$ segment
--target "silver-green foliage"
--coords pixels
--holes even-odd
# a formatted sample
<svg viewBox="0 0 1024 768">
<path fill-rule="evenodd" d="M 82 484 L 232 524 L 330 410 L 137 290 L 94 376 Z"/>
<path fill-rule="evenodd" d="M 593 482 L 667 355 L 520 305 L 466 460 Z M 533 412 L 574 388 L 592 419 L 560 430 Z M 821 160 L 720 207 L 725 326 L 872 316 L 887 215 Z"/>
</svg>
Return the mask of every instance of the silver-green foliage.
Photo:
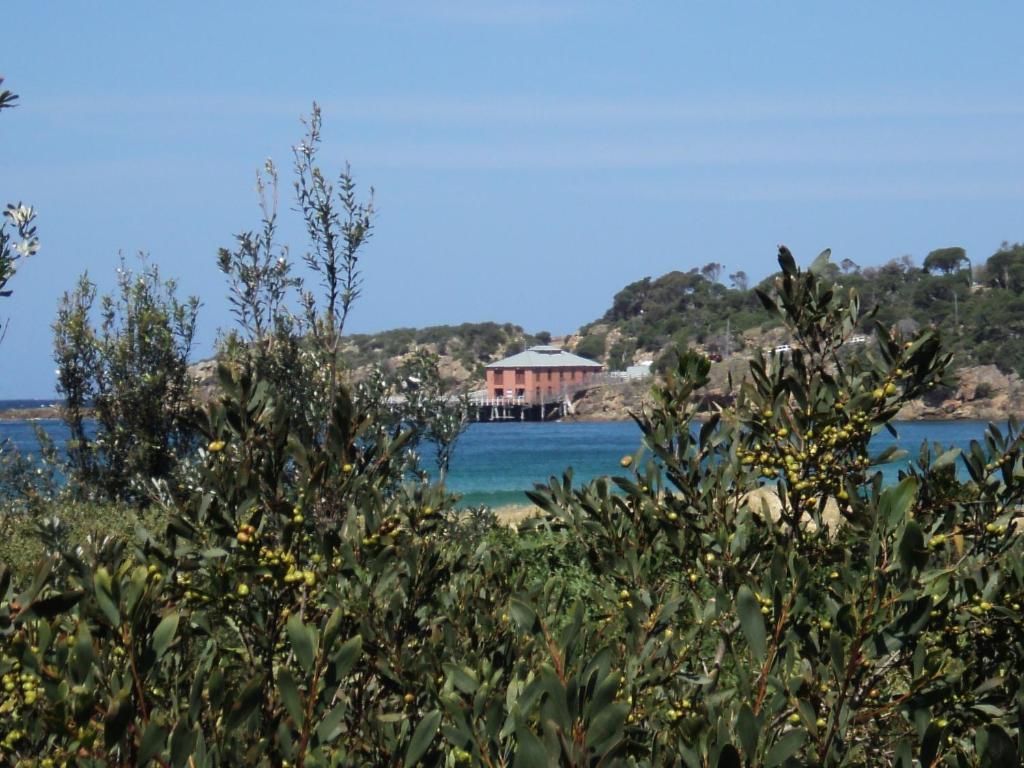
<svg viewBox="0 0 1024 768">
<path fill-rule="evenodd" d="M 1022 542 L 1014 517 L 1024 495 L 1020 429 L 996 430 L 965 454 L 925 449 L 897 484 L 884 489 L 866 452 L 869 435 L 889 423 L 901 404 L 941 380 L 947 359 L 932 334 L 901 341 L 879 328 L 876 352 L 849 356 L 842 343 L 860 317 L 856 295 L 836 295 L 820 278 L 821 261 L 803 272 L 784 251 L 779 284 L 764 299 L 804 343 L 792 356 L 760 360 L 736 405 L 708 416 L 699 405 L 708 361 L 683 353 L 639 421 L 647 450 L 623 459 L 624 475 L 574 487 L 569 475 L 532 494 L 546 514 L 527 531 L 464 535 L 442 489 L 402 481 L 407 433 L 379 429 L 379 419 L 339 386 L 322 440 L 304 440 L 273 386 L 244 372 L 221 371 L 223 398 L 204 409 L 192 480 L 159 488 L 167 530 L 143 532 L 134 547 L 99 540 L 45 562 L 31 584 L 0 576 L 0 673 L 7 696 L 0 705 L 0 749 L 12 764 L 173 765 L 801 766 L 805 765 L 1002 766 L 1018 762 L 1024 653 Z M 959 461 L 971 480 L 957 479 Z"/>
<path fill-rule="evenodd" d="M 0 220 L 0 297 L 9 297 L 12 292 L 6 287 L 14 275 L 20 261 L 37 253 L 39 249 L 39 242 L 35 225 L 36 212 L 33 208 L 19 202 L 15 204 L 7 204 Z M 15 107 L 18 96 L 9 90 L 0 88 L 0 112 Z M 4 327 L 0 324 L 0 339 L 2 339 Z M 4 78 L 0 77 L 0 86 Z"/>
<path fill-rule="evenodd" d="M 74 290 L 64 293 L 54 325 L 54 354 L 58 367 L 58 391 L 64 399 L 63 416 L 72 434 L 68 447 L 70 480 L 77 491 L 115 498 L 143 498 L 148 481 L 170 477 L 193 446 L 188 417 L 193 406 L 193 383 L 188 372 L 188 360 L 195 332 L 199 303 L 197 298 L 178 300 L 176 282 L 163 278 L 156 265 L 142 261 L 137 272 L 123 260 L 117 271 L 117 292 L 97 298 L 97 286 L 84 274 Z M 91 416 L 96 431 L 91 431 L 86 421 Z"/>
</svg>

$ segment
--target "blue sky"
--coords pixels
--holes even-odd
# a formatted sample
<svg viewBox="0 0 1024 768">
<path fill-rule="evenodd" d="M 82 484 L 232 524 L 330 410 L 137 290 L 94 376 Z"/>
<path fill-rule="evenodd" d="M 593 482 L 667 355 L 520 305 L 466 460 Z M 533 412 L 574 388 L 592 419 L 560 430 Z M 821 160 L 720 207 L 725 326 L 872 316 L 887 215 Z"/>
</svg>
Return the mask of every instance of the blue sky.
<svg viewBox="0 0 1024 768">
<path fill-rule="evenodd" d="M 0 117 L 0 200 L 35 204 L 43 249 L 14 279 L 15 296 L 0 305 L 11 324 L 1 350 L 0 398 L 49 396 L 54 390 L 49 331 L 60 295 L 86 269 L 104 288 L 111 285 L 119 252 L 144 251 L 203 301 L 197 356 L 210 353 L 219 328 L 231 325 L 215 250 L 258 222 L 253 174 L 267 156 L 287 170 L 302 116 L 315 98 L 324 108 L 324 167 L 337 170 L 347 159 L 362 186 L 376 188 L 377 232 L 365 254 L 365 294 L 349 326 L 354 332 L 489 319 L 561 334 L 595 318 L 609 306 L 613 293 L 632 280 L 716 261 L 759 277 L 772 270 L 776 243 L 785 243 L 804 261 L 825 247 L 865 265 L 957 243 L 980 262 L 1006 240 L 1024 240 L 1024 64 L 1019 45 L 1024 9 L 1019 3 L 739 3 L 465 2 L 201 3 L 25 3 L 7 10 L 0 72 L 23 103 Z M 304 242 L 293 224 L 281 233 L 297 256 Z"/>
</svg>

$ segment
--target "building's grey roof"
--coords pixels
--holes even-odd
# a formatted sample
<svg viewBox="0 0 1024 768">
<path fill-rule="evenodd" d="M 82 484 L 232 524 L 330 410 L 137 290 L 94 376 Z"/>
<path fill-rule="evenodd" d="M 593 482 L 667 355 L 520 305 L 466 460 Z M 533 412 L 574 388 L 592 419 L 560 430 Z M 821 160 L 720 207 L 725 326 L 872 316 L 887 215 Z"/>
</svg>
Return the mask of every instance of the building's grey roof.
<svg viewBox="0 0 1024 768">
<path fill-rule="evenodd" d="M 529 368 L 590 367 L 601 368 L 601 364 L 574 354 L 553 346 L 534 346 L 525 351 L 489 364 L 486 368 Z"/>
</svg>

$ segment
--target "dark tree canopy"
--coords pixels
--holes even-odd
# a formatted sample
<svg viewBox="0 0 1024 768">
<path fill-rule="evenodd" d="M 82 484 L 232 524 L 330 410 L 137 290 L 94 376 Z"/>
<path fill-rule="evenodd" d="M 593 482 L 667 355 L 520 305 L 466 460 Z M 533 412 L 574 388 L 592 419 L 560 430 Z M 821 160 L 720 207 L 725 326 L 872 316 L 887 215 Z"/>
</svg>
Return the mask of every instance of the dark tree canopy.
<svg viewBox="0 0 1024 768">
<path fill-rule="evenodd" d="M 988 260 L 985 269 L 989 281 L 995 287 L 1011 290 L 1016 293 L 1024 292 L 1024 244 L 1013 244 L 1003 243 L 999 251 Z"/>
<path fill-rule="evenodd" d="M 701 275 L 712 282 L 717 282 L 725 266 L 716 262 L 710 262 L 702 267 L 700 271 Z"/>
<path fill-rule="evenodd" d="M 908 319 L 919 328 L 936 327 L 945 334 L 959 366 L 996 364 L 1003 370 L 1024 373 L 1024 308 L 1016 307 L 1024 298 L 1024 244 L 1005 243 L 986 261 L 973 266 L 962 247 L 934 249 L 922 262 L 906 254 L 876 266 L 861 266 L 850 258 L 823 266 L 820 275 L 845 292 L 855 289 L 864 307 L 878 306 L 877 320 L 891 328 Z M 601 336 L 601 343 L 590 341 L 590 352 L 600 352 L 606 335 L 617 340 L 609 345 L 606 357 L 594 356 L 614 369 L 625 364 L 638 350 L 656 357 L 674 345 L 695 345 L 708 352 L 727 330 L 742 335 L 747 330 L 772 328 L 775 322 L 755 298 L 753 287 L 772 294 L 777 275 L 770 275 L 755 284 L 742 269 L 728 273 L 730 286 L 710 280 L 708 267 L 677 271 L 631 283 L 616 294 L 611 307 L 598 322 L 587 327 L 588 336 Z M 977 265 L 979 286 L 967 281 L 962 270 Z M 868 334 L 872 329 L 866 325 L 859 332 Z"/>
<path fill-rule="evenodd" d="M 949 274 L 960 269 L 967 260 L 965 249 L 961 247 L 949 247 L 933 250 L 927 255 L 923 263 L 924 269 L 930 272 L 940 271 L 945 274 Z"/>
<path fill-rule="evenodd" d="M 611 321 L 626 320 L 639 315 L 650 290 L 651 278 L 647 277 L 632 283 L 626 286 L 614 296 L 612 306 L 605 315 L 603 319 Z"/>
<path fill-rule="evenodd" d="M 738 271 L 729 275 L 732 286 L 738 290 L 744 291 L 748 290 L 749 284 L 749 279 L 747 273 L 742 270 L 738 270 Z"/>
</svg>

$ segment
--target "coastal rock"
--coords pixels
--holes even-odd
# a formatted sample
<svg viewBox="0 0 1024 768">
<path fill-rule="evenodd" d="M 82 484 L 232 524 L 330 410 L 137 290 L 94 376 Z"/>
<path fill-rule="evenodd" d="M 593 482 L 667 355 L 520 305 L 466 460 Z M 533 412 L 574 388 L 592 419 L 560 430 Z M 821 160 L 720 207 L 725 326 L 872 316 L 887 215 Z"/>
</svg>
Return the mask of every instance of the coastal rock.
<svg viewBox="0 0 1024 768">
<path fill-rule="evenodd" d="M 904 420 L 955 419 L 993 421 L 1001 421 L 1012 415 L 1021 415 L 1021 405 L 1024 400 L 1024 383 L 1016 373 L 1004 373 L 995 365 L 964 367 L 956 372 L 957 388 L 909 404 L 899 411 L 897 419 Z"/>
<path fill-rule="evenodd" d="M 49 420 L 59 419 L 61 415 L 60 407 L 57 405 L 51 405 L 34 408 L 20 408 L 0 410 L 0 421 L 26 421 Z"/>
<path fill-rule="evenodd" d="M 618 421 L 630 419 L 630 412 L 636 412 L 642 407 L 645 395 L 651 383 L 641 381 L 618 384 L 613 386 L 600 387 L 586 392 L 575 404 L 575 415 L 569 417 L 565 420 L 592 421 Z"/>
<path fill-rule="evenodd" d="M 955 389 L 941 391 L 930 397 L 914 401 L 906 405 L 897 415 L 898 420 L 914 421 L 925 420 L 965 420 L 1002 421 L 1011 415 L 1024 416 L 1024 381 L 1015 373 L 1004 373 L 993 365 L 967 367 L 957 371 L 958 383 Z M 630 387 L 602 387 L 586 392 L 576 404 L 575 420 L 583 421 L 602 421 L 625 420 L 641 407 L 644 396 L 654 384 L 653 380 L 635 383 Z M 746 360 L 739 355 L 726 361 L 712 365 L 707 394 L 714 398 L 727 396 L 730 376 L 734 385 L 741 381 L 746 373 Z"/>
<path fill-rule="evenodd" d="M 968 420 L 1003 421 L 1010 415 L 1024 415 L 1024 382 L 1018 374 L 1003 372 L 997 365 L 988 364 L 962 368 L 955 372 L 955 387 L 936 389 L 927 396 L 904 407 L 896 417 L 901 420 L 963 419 Z M 628 420 L 641 406 L 654 381 L 649 380 L 599 387 L 584 393 L 576 403 L 576 413 L 568 418 L 581 421 L 603 421 Z M 712 364 L 706 394 L 717 401 L 726 398 L 748 374 L 749 356 L 757 349 L 770 349 L 786 340 L 784 328 L 747 330 L 736 338 L 743 351 Z M 454 335 L 442 344 L 426 343 L 418 347 L 438 353 L 441 376 L 452 384 L 453 389 L 471 390 L 484 388 L 480 368 L 486 359 L 467 357 L 466 339 Z M 190 373 L 196 382 L 197 400 L 208 401 L 216 392 L 216 361 L 206 360 L 190 365 Z M 390 348 L 391 354 L 381 354 L 375 361 L 394 369 L 412 352 L 409 348 Z M 620 340 L 621 330 L 603 323 L 596 323 L 588 328 L 588 333 L 606 333 L 606 350 Z M 584 336 L 578 331 L 572 334 L 552 339 L 552 343 L 572 350 Z M 370 369 L 370 363 L 362 362 L 351 371 L 357 381 Z M 650 359 L 658 354 L 638 349 L 633 351 L 633 359 Z M 696 346 L 697 351 L 706 351 L 704 347 Z M 354 348 L 346 350 L 354 355 Z"/>
<path fill-rule="evenodd" d="M 990 399 L 996 396 L 1010 392 L 1014 385 L 1020 386 L 1019 377 L 1015 374 L 1004 374 L 994 364 L 962 369 L 959 378 L 958 395 L 962 401 L 970 401 Z"/>
</svg>

